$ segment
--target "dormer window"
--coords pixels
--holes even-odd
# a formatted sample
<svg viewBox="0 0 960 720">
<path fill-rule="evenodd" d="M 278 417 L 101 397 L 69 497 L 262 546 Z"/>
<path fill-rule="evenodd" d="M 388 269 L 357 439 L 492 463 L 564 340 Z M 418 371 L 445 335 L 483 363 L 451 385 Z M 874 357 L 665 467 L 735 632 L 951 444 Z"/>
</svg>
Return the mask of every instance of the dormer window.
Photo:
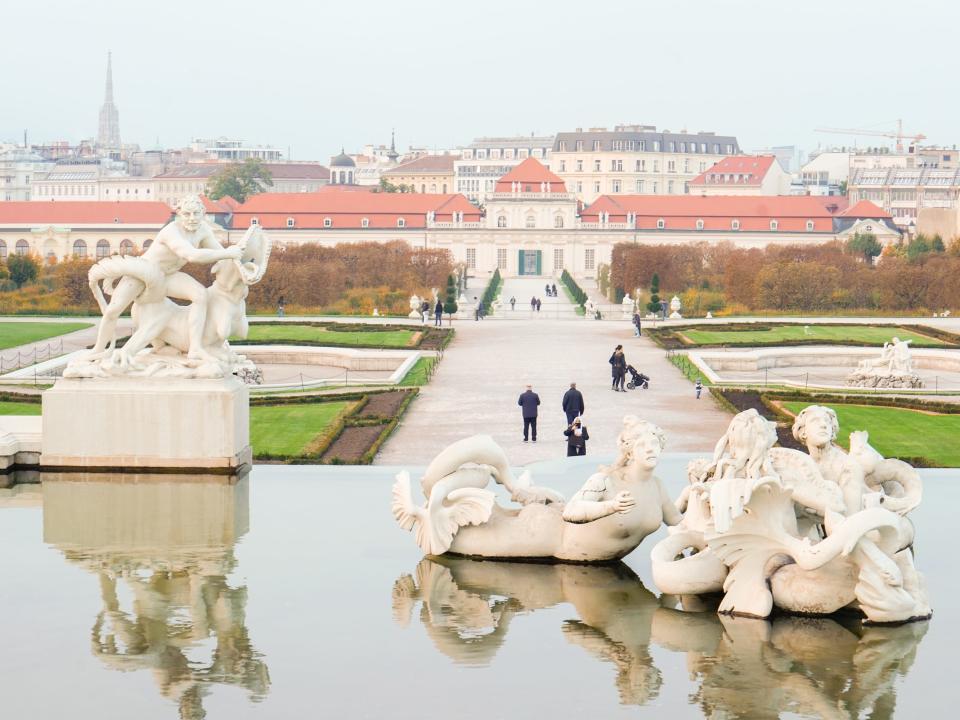
<svg viewBox="0 0 960 720">
<path fill-rule="evenodd" d="M 696 230 L 703 230 L 704 228 L 704 220 L 702 219 L 697 219 L 696 224 Z"/>
<path fill-rule="evenodd" d="M 811 233 L 814 229 L 814 221 L 810 220 L 807 220 L 806 225 L 806 231 Z"/>
<path fill-rule="evenodd" d="M 397 219 L 397 227 L 400 228 L 404 228 L 405 226 L 405 219 L 401 217 Z"/>
<path fill-rule="evenodd" d="M 259 219 L 256 217 L 252 217 L 250 221 L 250 225 L 252 226 L 259 225 Z"/>
<path fill-rule="evenodd" d="M 776 220 L 771 220 L 769 225 L 771 231 L 777 231 L 778 229 L 778 221 Z"/>
<path fill-rule="evenodd" d="M 733 219 L 731 222 L 731 229 L 735 231 L 739 231 L 740 229 L 740 221 L 737 219 Z"/>
<path fill-rule="evenodd" d="M 361 227 L 364 228 L 368 228 L 369 226 L 369 219 L 365 217 L 361 219 Z"/>
<path fill-rule="evenodd" d="M 287 228 L 291 228 L 295 227 L 295 219 L 292 217 L 288 217 L 286 220 L 286 226 Z"/>
<path fill-rule="evenodd" d="M 326 228 L 330 228 L 333 226 L 333 222 L 331 218 L 327 217 L 323 219 L 323 227 Z"/>
<path fill-rule="evenodd" d="M 659 218 L 657 221 L 657 229 L 665 229 L 665 222 L 663 218 Z"/>
</svg>

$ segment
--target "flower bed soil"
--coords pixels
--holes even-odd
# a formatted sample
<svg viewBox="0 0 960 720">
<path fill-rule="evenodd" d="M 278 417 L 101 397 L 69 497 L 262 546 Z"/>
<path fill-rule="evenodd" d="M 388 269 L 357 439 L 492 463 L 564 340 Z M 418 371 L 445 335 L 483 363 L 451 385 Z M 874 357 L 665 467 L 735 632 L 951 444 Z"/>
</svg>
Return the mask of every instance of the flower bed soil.
<svg viewBox="0 0 960 720">
<path fill-rule="evenodd" d="M 409 393 L 398 391 L 370 394 L 367 402 L 355 416 L 359 418 L 368 418 L 372 417 L 389 418 L 396 415 L 401 405 L 408 396 Z"/>
<path fill-rule="evenodd" d="M 359 464 L 367 452 L 376 442 L 386 425 L 374 425 L 372 426 L 346 426 L 321 457 L 321 462 L 327 464 Z"/>
</svg>

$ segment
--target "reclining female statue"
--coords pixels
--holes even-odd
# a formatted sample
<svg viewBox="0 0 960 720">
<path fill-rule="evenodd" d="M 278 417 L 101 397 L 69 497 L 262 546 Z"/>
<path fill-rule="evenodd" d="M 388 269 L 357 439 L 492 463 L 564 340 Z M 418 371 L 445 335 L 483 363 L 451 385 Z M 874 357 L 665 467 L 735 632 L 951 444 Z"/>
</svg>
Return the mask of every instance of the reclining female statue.
<svg viewBox="0 0 960 720">
<path fill-rule="evenodd" d="M 624 418 L 624 427 L 618 438 L 619 455 L 613 465 L 600 467 L 566 505 L 553 491 L 530 486 L 527 474 L 515 481 L 510 477 L 505 455 L 489 436 L 475 436 L 451 445 L 428 468 L 421 485 L 428 500 L 426 507 L 416 507 L 411 499 L 409 475 L 401 472 L 394 486 L 393 512 L 401 528 L 416 529 L 418 544 L 427 554 L 438 555 L 447 552 L 468 556 L 507 559 L 549 558 L 577 562 L 604 562 L 622 559 L 665 522 L 674 525 L 682 518 L 654 472 L 666 440 L 660 427 L 631 415 Z M 506 486 L 523 506 L 508 509 L 497 504 L 493 493 L 485 489 L 491 476 Z"/>
</svg>

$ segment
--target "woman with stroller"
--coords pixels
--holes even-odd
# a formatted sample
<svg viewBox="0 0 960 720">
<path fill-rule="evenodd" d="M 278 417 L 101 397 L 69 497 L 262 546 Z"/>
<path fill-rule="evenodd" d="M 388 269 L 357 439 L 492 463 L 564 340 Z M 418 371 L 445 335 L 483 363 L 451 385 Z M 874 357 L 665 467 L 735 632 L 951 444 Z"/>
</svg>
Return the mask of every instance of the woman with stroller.
<svg viewBox="0 0 960 720">
<path fill-rule="evenodd" d="M 589 437 L 585 424 L 583 423 L 582 416 L 577 416 L 564 432 L 564 434 L 567 438 L 567 456 L 583 456 L 587 453 L 585 445 Z"/>
<path fill-rule="evenodd" d="M 627 364 L 624 353 L 621 345 L 617 345 L 609 360 L 611 365 L 612 379 L 612 390 L 617 391 L 626 392 L 624 385 Z"/>
</svg>

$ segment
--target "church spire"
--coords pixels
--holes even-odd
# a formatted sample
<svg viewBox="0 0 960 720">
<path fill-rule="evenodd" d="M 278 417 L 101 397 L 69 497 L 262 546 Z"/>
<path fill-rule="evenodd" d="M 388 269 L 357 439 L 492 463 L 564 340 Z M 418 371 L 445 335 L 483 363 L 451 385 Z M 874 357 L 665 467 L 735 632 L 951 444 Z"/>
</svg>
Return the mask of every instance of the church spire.
<svg viewBox="0 0 960 720">
<path fill-rule="evenodd" d="M 121 147 L 119 128 L 119 115 L 113 99 L 112 64 L 112 53 L 108 51 L 108 58 L 104 101 L 100 109 L 97 145 L 103 149 L 119 151 Z"/>
<path fill-rule="evenodd" d="M 391 131 L 391 144 L 389 152 L 387 154 L 388 159 L 395 163 L 400 154 L 396 151 L 395 144 L 395 131 L 393 128 Z"/>
</svg>

